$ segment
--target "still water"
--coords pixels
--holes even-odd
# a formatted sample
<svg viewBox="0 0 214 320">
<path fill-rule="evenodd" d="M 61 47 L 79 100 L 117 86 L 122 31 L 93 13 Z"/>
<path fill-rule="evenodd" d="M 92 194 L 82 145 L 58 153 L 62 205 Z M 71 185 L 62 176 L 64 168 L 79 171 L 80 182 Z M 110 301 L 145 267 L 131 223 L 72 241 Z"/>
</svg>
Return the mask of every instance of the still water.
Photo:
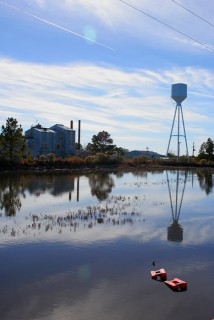
<svg viewBox="0 0 214 320">
<path fill-rule="evenodd" d="M 153 320 L 157 319 L 162 320 L 200 320 L 214 318 L 214 306 L 213 302 L 214 290 L 214 219 L 213 174 L 208 172 L 172 171 L 155 171 L 118 174 L 92 174 L 75 176 L 70 174 L 2 175 L 0 181 L 0 320 L 101 320 Z M 162 282 L 151 279 L 150 270 L 166 269 L 168 281 L 176 277 L 188 282 L 188 290 L 181 292 L 174 292 Z"/>
</svg>

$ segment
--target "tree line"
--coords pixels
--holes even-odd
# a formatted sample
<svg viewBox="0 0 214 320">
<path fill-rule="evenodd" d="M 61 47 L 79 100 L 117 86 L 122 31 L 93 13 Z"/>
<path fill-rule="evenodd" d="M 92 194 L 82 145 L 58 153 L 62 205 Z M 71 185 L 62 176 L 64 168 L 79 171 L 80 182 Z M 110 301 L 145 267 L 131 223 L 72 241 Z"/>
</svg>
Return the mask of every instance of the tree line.
<svg viewBox="0 0 214 320">
<path fill-rule="evenodd" d="M 23 130 L 21 126 L 16 119 L 10 117 L 6 120 L 6 124 L 1 126 L 0 141 L 0 158 L 5 159 L 11 161 L 17 160 L 23 157 L 31 156 L 28 151 L 26 147 L 26 138 L 23 134 Z M 115 146 L 113 143 L 113 140 L 108 132 L 104 131 L 97 133 L 97 135 L 93 135 L 90 144 L 89 142 L 84 150 L 88 151 L 91 155 L 99 153 L 104 154 L 111 154 L 115 153 L 121 156 L 123 156 L 128 150 L 124 148 Z M 197 157 L 193 157 L 200 161 L 214 161 L 214 141 L 210 138 L 208 138 L 207 141 L 203 142 L 200 147 Z"/>
<path fill-rule="evenodd" d="M 26 147 L 26 138 L 23 134 L 23 130 L 21 125 L 19 125 L 17 120 L 11 117 L 6 120 L 6 124 L 1 126 L 0 141 L 0 157 L 7 160 L 11 161 L 19 159 L 25 155 L 25 157 L 30 156 L 29 151 Z M 102 153 L 112 154 L 112 153 L 116 152 L 120 155 L 125 155 L 123 154 L 129 150 L 119 147 L 113 144 L 113 140 L 108 132 L 102 131 L 92 137 L 91 142 L 87 145 L 85 149 L 91 154 Z"/>
</svg>

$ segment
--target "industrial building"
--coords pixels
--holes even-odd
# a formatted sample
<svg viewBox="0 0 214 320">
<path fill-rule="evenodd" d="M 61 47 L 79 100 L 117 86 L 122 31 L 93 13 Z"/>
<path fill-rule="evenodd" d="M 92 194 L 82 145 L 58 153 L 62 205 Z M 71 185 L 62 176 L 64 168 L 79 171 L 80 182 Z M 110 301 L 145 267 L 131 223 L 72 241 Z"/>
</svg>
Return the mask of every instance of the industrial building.
<svg viewBox="0 0 214 320">
<path fill-rule="evenodd" d="M 73 121 L 71 121 L 70 128 L 65 126 L 61 124 L 56 124 L 49 128 L 45 128 L 38 124 L 33 126 L 25 132 L 26 140 L 26 144 L 28 149 L 32 156 L 36 157 L 42 155 L 47 155 L 52 153 L 59 157 L 63 157 L 71 155 L 75 155 L 76 151 L 75 140 L 75 130 L 73 130 Z"/>
</svg>

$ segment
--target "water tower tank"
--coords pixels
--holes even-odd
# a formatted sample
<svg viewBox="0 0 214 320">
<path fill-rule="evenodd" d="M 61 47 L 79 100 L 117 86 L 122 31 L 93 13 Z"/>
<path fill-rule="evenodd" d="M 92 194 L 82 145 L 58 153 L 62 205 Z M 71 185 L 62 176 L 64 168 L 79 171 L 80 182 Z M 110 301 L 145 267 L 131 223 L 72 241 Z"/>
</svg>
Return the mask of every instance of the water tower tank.
<svg viewBox="0 0 214 320">
<path fill-rule="evenodd" d="M 173 84 L 171 88 L 171 98 L 179 105 L 181 105 L 181 102 L 186 99 L 187 95 L 187 85 L 182 83 L 176 83 L 178 84 Z"/>
</svg>

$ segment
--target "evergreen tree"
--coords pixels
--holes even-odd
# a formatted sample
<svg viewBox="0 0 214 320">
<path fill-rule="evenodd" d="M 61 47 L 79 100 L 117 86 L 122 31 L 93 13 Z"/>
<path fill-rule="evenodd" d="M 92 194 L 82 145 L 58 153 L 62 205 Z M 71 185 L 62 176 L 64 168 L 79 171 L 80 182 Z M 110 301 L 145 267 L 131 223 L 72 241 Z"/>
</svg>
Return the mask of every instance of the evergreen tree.
<svg viewBox="0 0 214 320">
<path fill-rule="evenodd" d="M 212 139 L 210 138 L 208 138 L 207 141 L 202 143 L 200 148 L 199 151 L 199 158 L 202 159 L 213 160 L 214 148 L 214 143 Z"/>
<path fill-rule="evenodd" d="M 88 150 L 95 153 L 98 152 L 102 152 L 100 153 L 107 152 L 114 149 L 116 147 L 113 145 L 113 141 L 110 137 L 110 135 L 108 132 L 104 131 L 101 131 L 103 132 L 99 132 L 97 135 L 93 135 L 92 140 L 91 138 L 92 142 L 87 145 L 87 150 Z"/>
<path fill-rule="evenodd" d="M 1 154 L 5 157 L 11 161 L 16 159 L 22 154 L 25 149 L 25 137 L 22 135 L 23 131 L 22 127 L 18 124 L 17 120 L 11 117 L 6 120 L 6 126 L 2 125 L 1 129 L 0 140 L 0 146 Z"/>
</svg>

